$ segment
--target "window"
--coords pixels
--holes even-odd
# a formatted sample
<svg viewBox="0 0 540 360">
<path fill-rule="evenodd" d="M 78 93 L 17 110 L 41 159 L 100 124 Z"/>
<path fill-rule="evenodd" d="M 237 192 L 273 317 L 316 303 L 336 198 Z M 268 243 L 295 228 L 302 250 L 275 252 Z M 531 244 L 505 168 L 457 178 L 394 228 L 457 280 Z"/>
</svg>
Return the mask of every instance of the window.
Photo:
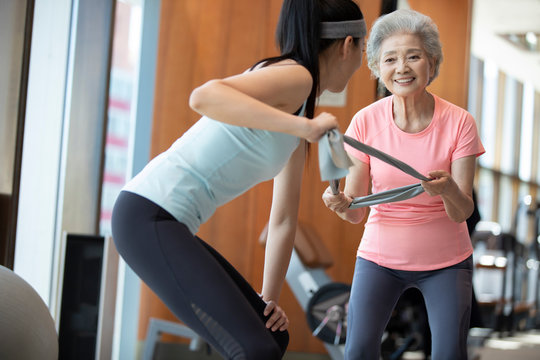
<svg viewBox="0 0 540 360">
<path fill-rule="evenodd" d="M 110 221 L 115 199 L 129 176 L 128 163 L 129 144 L 134 122 L 135 110 L 137 98 L 136 94 L 139 66 L 138 61 L 140 53 L 140 48 L 142 24 L 142 6 L 140 1 L 132 0 L 117 1 L 111 69 L 108 110 L 108 120 L 105 150 L 105 160 L 101 203 L 100 234 L 106 236 L 111 234 Z"/>
<path fill-rule="evenodd" d="M 540 119 L 540 93 L 530 83 L 522 83 L 501 71 L 493 62 L 472 56 L 471 60 L 469 110 L 475 117 L 486 153 L 479 158 L 476 185 L 478 193 L 478 205 L 483 220 L 498 222 L 504 231 L 511 232 L 514 225 L 514 219 L 519 203 L 527 196 L 540 202 Z"/>
</svg>

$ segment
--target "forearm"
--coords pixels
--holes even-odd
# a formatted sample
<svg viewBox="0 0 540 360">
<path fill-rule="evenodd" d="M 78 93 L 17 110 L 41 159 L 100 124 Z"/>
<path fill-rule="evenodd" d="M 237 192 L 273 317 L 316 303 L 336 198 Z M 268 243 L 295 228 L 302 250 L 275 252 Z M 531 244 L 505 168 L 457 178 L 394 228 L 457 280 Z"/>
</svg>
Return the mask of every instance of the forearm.
<svg viewBox="0 0 540 360">
<path fill-rule="evenodd" d="M 451 173 L 443 170 L 436 170 L 428 173 L 432 180 L 428 181 L 422 181 L 422 185 L 427 193 L 432 196 L 441 196 L 447 214 L 451 220 L 460 223 L 467 220 L 474 210 L 474 203 L 472 197 L 472 190 L 474 177 L 475 161 L 475 156 L 471 155 L 456 160 L 452 162 Z"/>
<path fill-rule="evenodd" d="M 474 209 L 474 203 L 472 197 L 461 190 L 455 181 L 449 181 L 445 190 L 441 195 L 444 204 L 445 210 L 450 219 L 456 222 L 460 223 L 467 220 L 471 215 Z"/>
<path fill-rule="evenodd" d="M 366 208 L 359 208 L 357 209 L 347 209 L 343 211 L 340 212 L 336 211 L 336 214 L 342 219 L 351 223 L 356 224 L 360 223 L 365 217 L 366 213 Z"/>
<path fill-rule="evenodd" d="M 269 221 L 268 233 L 266 245 L 262 295 L 263 293 L 263 299 L 278 301 L 288 268 L 294 244 L 296 233 L 303 168 L 305 159 L 305 142 L 301 141 L 299 145 L 292 155 L 287 164 L 277 176 L 274 180 L 273 191 L 272 206 Z"/>
<path fill-rule="evenodd" d="M 296 224 L 287 226 L 276 226 L 270 228 L 266 245 L 262 293 L 264 301 L 272 300 L 278 302 L 283 285 L 285 279 L 293 248 L 296 229 Z"/>
</svg>

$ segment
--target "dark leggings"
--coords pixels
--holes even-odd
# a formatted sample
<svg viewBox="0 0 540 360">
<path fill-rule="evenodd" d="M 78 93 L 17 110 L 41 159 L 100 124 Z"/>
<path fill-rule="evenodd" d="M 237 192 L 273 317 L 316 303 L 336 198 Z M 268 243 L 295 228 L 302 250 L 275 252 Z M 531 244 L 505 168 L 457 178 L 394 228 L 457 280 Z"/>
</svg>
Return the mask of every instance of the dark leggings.
<svg viewBox="0 0 540 360">
<path fill-rule="evenodd" d="M 262 314 L 266 304 L 244 278 L 215 250 L 201 239 L 193 235 L 184 224 L 180 223 L 158 205 L 138 195 L 124 191 L 119 195 L 114 207 L 112 219 L 112 227 L 113 237 L 119 253 L 126 262 L 135 272 L 160 298 L 175 315 L 210 344 L 227 359 L 241 359 L 252 360 L 281 359 L 285 352 L 289 339 L 288 333 L 279 331 L 273 332 L 264 327 L 267 318 Z"/>
<path fill-rule="evenodd" d="M 424 296 L 432 335 L 432 360 L 467 360 L 467 339 L 471 311 L 472 283 L 472 256 L 453 266 L 438 270 L 426 271 L 403 271 L 386 268 L 364 259 L 357 257 L 349 305 L 346 349 L 345 350 L 345 360 L 378 360 L 380 356 L 380 344 L 383 333 L 398 299 L 407 288 L 417 287 Z"/>
</svg>

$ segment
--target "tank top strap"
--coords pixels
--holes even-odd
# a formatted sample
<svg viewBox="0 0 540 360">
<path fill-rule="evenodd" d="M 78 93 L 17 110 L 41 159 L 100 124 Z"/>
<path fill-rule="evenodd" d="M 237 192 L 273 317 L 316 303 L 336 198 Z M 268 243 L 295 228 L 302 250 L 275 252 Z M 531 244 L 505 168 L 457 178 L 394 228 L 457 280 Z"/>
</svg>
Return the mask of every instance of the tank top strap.
<svg viewBox="0 0 540 360">
<path fill-rule="evenodd" d="M 305 111 L 307 104 L 307 98 L 306 100 L 303 104 L 299 112 L 299 115 L 297 116 L 305 116 Z"/>
</svg>

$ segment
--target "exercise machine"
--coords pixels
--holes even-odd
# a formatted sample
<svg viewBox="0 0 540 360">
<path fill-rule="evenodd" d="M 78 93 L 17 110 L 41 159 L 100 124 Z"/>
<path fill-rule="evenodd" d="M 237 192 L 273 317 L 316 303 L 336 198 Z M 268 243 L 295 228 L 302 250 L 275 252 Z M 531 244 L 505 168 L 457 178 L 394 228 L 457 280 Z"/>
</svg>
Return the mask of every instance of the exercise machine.
<svg viewBox="0 0 540 360">
<path fill-rule="evenodd" d="M 533 201 L 532 196 L 528 195 L 521 198 L 515 212 L 512 227 L 512 233 L 516 238 L 521 250 L 517 255 L 515 269 L 516 273 L 515 296 L 519 301 L 516 312 L 516 322 L 515 326 L 516 330 L 535 329 L 540 326 L 538 313 L 540 309 L 539 304 L 539 284 L 540 275 L 539 271 L 540 259 L 540 240 L 539 236 L 540 220 L 540 203 Z"/>
</svg>

